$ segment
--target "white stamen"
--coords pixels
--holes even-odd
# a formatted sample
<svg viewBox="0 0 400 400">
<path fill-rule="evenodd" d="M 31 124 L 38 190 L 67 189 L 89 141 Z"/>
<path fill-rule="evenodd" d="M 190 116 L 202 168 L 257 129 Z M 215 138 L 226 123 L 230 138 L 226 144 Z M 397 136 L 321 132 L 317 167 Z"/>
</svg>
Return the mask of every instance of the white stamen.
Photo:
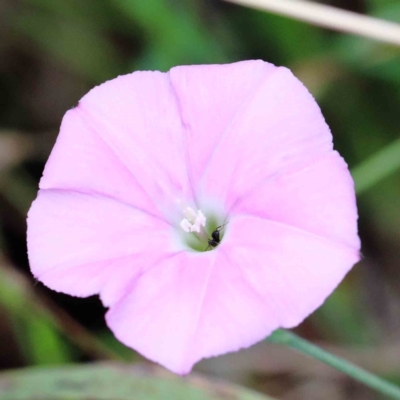
<svg viewBox="0 0 400 400">
<path fill-rule="evenodd" d="M 191 226 L 192 226 L 190 222 L 185 218 L 180 222 L 180 225 L 184 231 L 189 233 L 191 230 Z"/>
<path fill-rule="evenodd" d="M 201 210 L 198 210 L 196 218 L 196 224 L 198 224 L 204 227 L 205 227 L 206 223 L 206 218 L 204 214 L 203 214 Z"/>
<path fill-rule="evenodd" d="M 180 225 L 185 232 L 195 232 L 200 233 L 201 231 L 201 227 L 204 227 L 206 223 L 206 218 L 202 212 L 201 210 L 197 210 L 197 213 L 193 208 L 189 207 L 185 207 L 183 210 L 183 213 L 185 216 L 180 223 Z"/>
<path fill-rule="evenodd" d="M 185 207 L 183 211 L 183 213 L 189 222 L 191 222 L 195 221 L 197 215 L 195 210 L 193 208 L 189 207 Z"/>
</svg>

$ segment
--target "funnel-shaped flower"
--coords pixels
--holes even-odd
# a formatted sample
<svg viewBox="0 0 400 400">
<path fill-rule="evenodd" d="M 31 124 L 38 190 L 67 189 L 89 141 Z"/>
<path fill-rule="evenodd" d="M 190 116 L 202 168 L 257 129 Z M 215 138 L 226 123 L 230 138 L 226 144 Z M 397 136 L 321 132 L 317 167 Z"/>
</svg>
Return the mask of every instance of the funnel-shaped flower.
<svg viewBox="0 0 400 400">
<path fill-rule="evenodd" d="M 117 78 L 92 89 L 63 119 L 60 134 L 45 169 L 38 196 L 28 214 L 28 243 L 31 268 L 35 277 L 54 290 L 77 296 L 98 294 L 108 310 L 106 322 L 119 340 L 151 359 L 178 373 L 187 373 L 198 360 L 246 347 L 266 337 L 278 327 L 290 328 L 297 325 L 323 302 L 359 258 L 359 241 L 356 224 L 357 215 L 353 184 L 345 162 L 332 147 L 332 137 L 318 106 L 307 90 L 288 70 L 260 61 L 250 61 L 233 64 L 177 67 L 168 72 L 138 72 Z"/>
</svg>

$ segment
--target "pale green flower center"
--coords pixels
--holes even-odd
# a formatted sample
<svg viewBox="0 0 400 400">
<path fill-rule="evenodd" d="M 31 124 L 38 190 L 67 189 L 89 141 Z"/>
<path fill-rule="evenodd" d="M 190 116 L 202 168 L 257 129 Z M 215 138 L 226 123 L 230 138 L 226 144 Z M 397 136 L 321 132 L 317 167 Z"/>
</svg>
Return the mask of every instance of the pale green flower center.
<svg viewBox="0 0 400 400">
<path fill-rule="evenodd" d="M 214 216 L 206 217 L 203 212 L 199 209 L 196 210 L 188 206 L 183 206 L 182 210 L 184 217 L 180 222 L 181 229 L 185 232 L 183 235 L 183 239 L 186 245 L 191 249 L 202 252 L 214 249 L 218 246 L 223 236 L 222 230 L 225 225 L 218 224 L 219 219 Z"/>
</svg>

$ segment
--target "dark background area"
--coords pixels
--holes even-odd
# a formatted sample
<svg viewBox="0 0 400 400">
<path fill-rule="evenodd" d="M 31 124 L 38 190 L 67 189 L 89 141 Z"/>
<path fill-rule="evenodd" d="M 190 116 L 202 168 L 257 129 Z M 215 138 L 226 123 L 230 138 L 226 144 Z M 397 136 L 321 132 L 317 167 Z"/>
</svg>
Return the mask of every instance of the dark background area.
<svg viewBox="0 0 400 400">
<path fill-rule="evenodd" d="M 213 0 L 0 0 L 0 369 L 37 365 L 51 365 L 108 359 L 142 360 L 117 342 L 104 324 L 104 310 L 98 298 L 78 299 L 50 291 L 31 278 L 26 252 L 26 213 L 35 195 L 44 165 L 56 138 L 62 117 L 92 87 L 118 75 L 142 69 L 166 71 L 176 64 L 224 63 L 247 59 L 260 59 L 291 68 L 315 96 L 333 132 L 336 147 L 353 169 L 386 146 L 399 147 L 400 127 L 400 48 L 327 30 L 285 18 Z M 395 171 L 358 195 L 359 225 L 364 257 L 320 310 L 304 322 L 297 330 L 302 336 L 325 345 L 377 373 L 400 382 L 400 172 Z M 261 343 L 256 348 L 201 363 L 198 370 L 239 382 L 283 399 L 378 399 L 377 395 L 331 370 L 290 351 Z M 330 0 L 327 4 L 400 22 L 400 2 L 396 0 Z M 400 150 L 393 156 L 400 158 Z"/>
</svg>

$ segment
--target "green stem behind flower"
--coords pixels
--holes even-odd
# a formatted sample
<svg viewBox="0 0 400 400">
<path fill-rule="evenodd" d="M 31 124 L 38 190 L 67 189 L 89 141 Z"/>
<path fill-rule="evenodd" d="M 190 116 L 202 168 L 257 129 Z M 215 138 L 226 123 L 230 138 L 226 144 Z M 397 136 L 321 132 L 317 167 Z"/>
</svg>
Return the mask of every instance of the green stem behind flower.
<svg viewBox="0 0 400 400">
<path fill-rule="evenodd" d="M 397 386 L 361 368 L 347 361 L 324 350 L 291 332 L 284 330 L 277 330 L 267 339 L 271 342 L 278 343 L 299 351 L 313 358 L 323 362 L 340 371 L 371 388 L 394 399 L 400 399 L 400 387 Z"/>
<path fill-rule="evenodd" d="M 352 175 L 355 182 L 356 192 L 358 196 L 368 190 L 391 174 L 399 170 L 400 166 L 400 138 L 399 138 L 381 149 L 352 169 Z"/>
</svg>

